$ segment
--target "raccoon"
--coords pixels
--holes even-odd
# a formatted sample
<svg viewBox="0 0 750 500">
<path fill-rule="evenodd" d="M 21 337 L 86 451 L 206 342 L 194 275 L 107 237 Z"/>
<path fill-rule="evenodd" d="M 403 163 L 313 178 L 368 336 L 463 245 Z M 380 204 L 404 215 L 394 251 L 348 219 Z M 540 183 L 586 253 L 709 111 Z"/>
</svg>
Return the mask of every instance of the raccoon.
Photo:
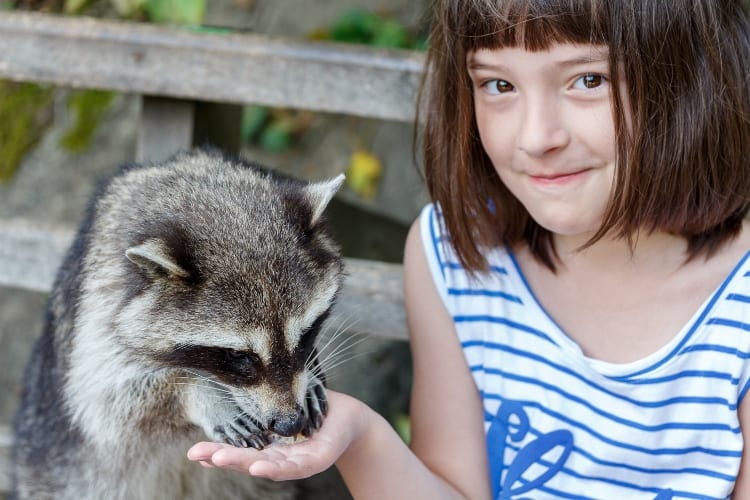
<svg viewBox="0 0 750 500">
<path fill-rule="evenodd" d="M 314 433 L 326 412 L 326 396 L 315 347 L 316 338 L 334 303 L 343 279 L 343 260 L 322 214 L 343 181 L 343 175 L 327 182 L 309 184 L 280 177 L 256 166 L 209 151 L 193 151 L 159 164 L 128 165 L 101 186 L 58 273 L 47 307 L 45 326 L 27 366 L 20 406 L 14 422 L 13 485 L 18 499 L 294 499 L 307 492 L 309 498 L 336 498 L 342 483 L 336 482 L 326 495 L 315 495 L 302 483 L 277 483 L 220 470 L 206 470 L 186 459 L 186 450 L 195 442 L 208 439 L 237 446 L 262 448 L 277 439 L 293 439 Z"/>
</svg>

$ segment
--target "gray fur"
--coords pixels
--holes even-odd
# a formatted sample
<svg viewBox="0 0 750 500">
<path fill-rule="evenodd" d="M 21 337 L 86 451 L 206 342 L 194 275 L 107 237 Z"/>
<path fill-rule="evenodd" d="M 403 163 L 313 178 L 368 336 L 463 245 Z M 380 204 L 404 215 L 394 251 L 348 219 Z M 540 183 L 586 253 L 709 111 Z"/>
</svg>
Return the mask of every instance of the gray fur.
<svg viewBox="0 0 750 500">
<path fill-rule="evenodd" d="M 318 429 L 326 409 L 323 375 L 317 369 L 313 342 L 341 286 L 343 266 L 339 251 L 320 216 L 343 179 L 312 185 L 278 178 L 249 165 L 202 151 L 178 156 L 164 164 L 128 166 L 111 179 L 96 196 L 59 273 L 50 298 L 45 329 L 34 350 L 27 369 L 21 406 L 15 420 L 14 485 L 18 499 L 187 499 L 200 498 L 293 499 L 304 489 L 304 485 L 272 482 L 217 470 L 206 470 L 185 458 L 186 450 L 197 441 L 207 439 L 260 448 L 283 435 L 290 440 Z"/>
</svg>

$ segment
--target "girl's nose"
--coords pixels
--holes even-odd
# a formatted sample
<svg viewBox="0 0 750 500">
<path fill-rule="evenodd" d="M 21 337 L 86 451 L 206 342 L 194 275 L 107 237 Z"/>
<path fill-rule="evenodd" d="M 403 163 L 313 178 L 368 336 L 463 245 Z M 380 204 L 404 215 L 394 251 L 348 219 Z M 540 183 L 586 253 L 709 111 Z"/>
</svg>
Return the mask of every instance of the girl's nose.
<svg viewBox="0 0 750 500">
<path fill-rule="evenodd" d="M 522 111 L 521 124 L 517 140 L 518 148 L 528 155 L 534 157 L 538 157 L 566 146 L 570 139 L 569 133 L 566 127 L 559 104 L 553 99 L 539 99 L 528 102 Z"/>
</svg>

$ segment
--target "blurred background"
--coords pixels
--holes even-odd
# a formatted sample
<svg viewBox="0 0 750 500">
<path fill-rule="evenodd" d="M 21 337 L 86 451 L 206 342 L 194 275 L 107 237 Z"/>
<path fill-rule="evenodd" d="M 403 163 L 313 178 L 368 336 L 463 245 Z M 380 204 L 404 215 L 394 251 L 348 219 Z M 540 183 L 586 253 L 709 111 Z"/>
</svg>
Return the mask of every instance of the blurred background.
<svg viewBox="0 0 750 500">
<path fill-rule="evenodd" d="M 346 256 L 399 264 L 407 228 L 427 201 L 413 150 L 413 125 L 409 123 L 248 104 L 217 106 L 196 118 L 195 130 L 221 130 L 228 121 L 240 127 L 220 146 L 235 150 L 243 157 L 301 179 L 320 180 L 346 172 L 348 181 L 327 212 Z M 98 179 L 135 158 L 142 99 L 138 96 L 98 90 L 83 90 L 0 80 L 0 218 L 24 218 L 42 220 L 49 225 L 68 228 L 76 226 Z M 0 10 L 35 11 L 70 16 L 90 16 L 151 23 L 165 23 L 191 30 L 218 33 L 248 32 L 313 41 L 329 41 L 413 51 L 424 50 L 430 3 L 424 0 L 20 0 L 0 2 Z M 410 362 L 407 342 L 358 335 L 355 317 L 350 324 L 334 325 L 345 332 L 336 342 L 352 345 L 338 358 L 342 362 L 329 372 L 331 386 L 359 397 L 383 414 L 408 440 L 408 392 L 410 385 Z M 23 369 L 32 344 L 41 329 L 46 294 L 0 287 L 0 426 L 10 424 L 17 403 Z"/>
</svg>

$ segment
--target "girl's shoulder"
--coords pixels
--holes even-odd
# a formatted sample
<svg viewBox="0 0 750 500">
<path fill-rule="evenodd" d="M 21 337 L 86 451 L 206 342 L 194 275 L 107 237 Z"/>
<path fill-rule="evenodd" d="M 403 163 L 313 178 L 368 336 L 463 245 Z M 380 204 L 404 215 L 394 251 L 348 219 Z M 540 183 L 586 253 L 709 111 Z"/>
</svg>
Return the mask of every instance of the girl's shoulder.
<svg viewBox="0 0 750 500">
<path fill-rule="evenodd" d="M 445 276 L 448 271 L 454 274 L 467 274 L 475 278 L 480 277 L 484 273 L 471 273 L 465 270 L 461 264 L 451 240 L 450 232 L 446 226 L 439 204 L 430 203 L 423 208 L 416 223 L 419 227 L 423 247 L 428 260 L 433 260 L 432 264 L 438 267 L 434 270 Z M 492 273 L 496 268 L 509 266 L 513 264 L 513 257 L 509 249 L 503 246 L 499 246 L 492 248 L 487 248 L 483 252 L 488 264 L 488 272 Z"/>
</svg>

